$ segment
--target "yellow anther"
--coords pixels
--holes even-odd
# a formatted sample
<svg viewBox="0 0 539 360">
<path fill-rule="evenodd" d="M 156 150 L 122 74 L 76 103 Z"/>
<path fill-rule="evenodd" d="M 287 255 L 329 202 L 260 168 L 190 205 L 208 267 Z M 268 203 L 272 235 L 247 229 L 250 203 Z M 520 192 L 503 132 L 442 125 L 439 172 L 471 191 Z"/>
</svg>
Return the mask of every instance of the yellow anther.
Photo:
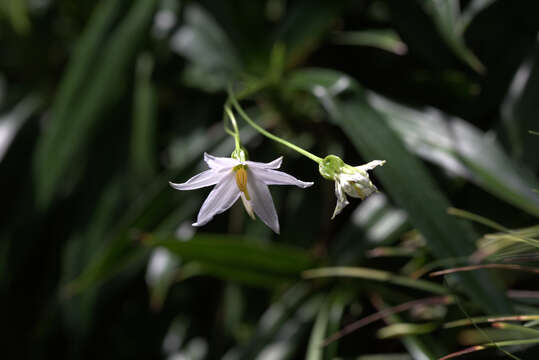
<svg viewBox="0 0 539 360">
<path fill-rule="evenodd" d="M 244 193 L 247 200 L 250 200 L 250 197 L 248 193 L 247 186 L 247 180 L 248 176 L 247 175 L 246 166 L 242 165 L 240 165 L 234 168 L 234 169 L 236 173 L 236 183 L 240 191 Z"/>
</svg>

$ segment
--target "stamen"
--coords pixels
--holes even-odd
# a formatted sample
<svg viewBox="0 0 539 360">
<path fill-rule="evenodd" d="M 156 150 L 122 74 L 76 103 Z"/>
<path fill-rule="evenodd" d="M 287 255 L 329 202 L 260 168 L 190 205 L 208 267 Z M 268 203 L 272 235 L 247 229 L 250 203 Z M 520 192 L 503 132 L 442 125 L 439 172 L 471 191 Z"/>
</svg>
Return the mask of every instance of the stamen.
<svg viewBox="0 0 539 360">
<path fill-rule="evenodd" d="M 236 183 L 240 191 L 244 193 L 247 200 L 250 200 L 250 197 L 248 193 L 247 186 L 247 175 L 246 166 L 244 165 L 239 165 L 234 168 L 234 169 L 236 173 Z"/>
</svg>

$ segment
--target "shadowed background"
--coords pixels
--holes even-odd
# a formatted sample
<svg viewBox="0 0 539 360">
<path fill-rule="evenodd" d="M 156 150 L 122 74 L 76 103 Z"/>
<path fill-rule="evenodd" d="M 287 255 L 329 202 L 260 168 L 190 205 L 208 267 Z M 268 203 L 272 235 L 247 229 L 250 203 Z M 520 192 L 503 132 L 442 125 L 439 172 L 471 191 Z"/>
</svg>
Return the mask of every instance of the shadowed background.
<svg viewBox="0 0 539 360">
<path fill-rule="evenodd" d="M 104 0 L 98 1 L 4 0 L 0 1 L 0 291 L 3 333 L 0 357 L 8 359 L 335 359 L 434 359 L 471 345 L 503 340 L 539 338 L 539 330 L 505 329 L 445 326 L 452 321 L 478 315 L 539 314 L 539 291 L 534 273 L 478 270 L 429 279 L 428 271 L 475 263 L 509 263 L 533 267 L 538 262 L 539 172 L 539 86 L 539 2 L 495 0 L 281 0 L 247 1 Z M 362 202 L 355 199 L 335 220 L 330 220 L 335 205 L 334 184 L 322 178 L 315 163 L 260 135 L 238 117 L 243 141 L 251 160 L 267 162 L 284 155 L 282 170 L 315 185 L 305 190 L 292 187 L 270 187 L 280 218 L 281 236 L 248 217 L 239 203 L 199 230 L 190 226 L 210 189 L 182 192 L 171 189 L 167 181 L 182 182 L 204 169 L 203 152 L 229 157 L 234 141 L 223 131 L 223 109 L 229 84 L 240 90 L 261 86 L 241 103 L 251 117 L 266 129 L 322 157 L 334 153 L 353 166 L 379 158 L 388 162 L 370 175 L 381 192 Z M 321 342 L 346 325 L 388 307 L 423 298 L 425 302 L 362 328 L 323 348 Z M 539 356 L 532 345 L 508 348 L 524 360 Z M 490 359 L 507 355 L 494 349 L 469 357 Z M 427 300 L 433 296 L 454 295 L 454 300 Z M 502 225 L 475 218 L 471 212 Z"/>
</svg>

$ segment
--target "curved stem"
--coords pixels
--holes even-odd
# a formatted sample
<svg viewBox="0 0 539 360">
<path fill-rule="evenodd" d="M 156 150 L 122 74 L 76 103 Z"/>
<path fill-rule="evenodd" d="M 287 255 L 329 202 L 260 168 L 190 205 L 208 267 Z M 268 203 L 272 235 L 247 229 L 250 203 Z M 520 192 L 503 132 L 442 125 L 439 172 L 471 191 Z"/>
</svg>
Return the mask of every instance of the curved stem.
<svg viewBox="0 0 539 360">
<path fill-rule="evenodd" d="M 225 112 L 227 117 L 226 117 L 232 124 L 234 130 L 233 131 L 228 128 L 225 122 L 225 129 L 228 134 L 234 137 L 235 145 L 236 150 L 241 148 L 241 146 L 240 135 L 236 120 L 233 113 L 228 106 L 225 106 Z"/>
<path fill-rule="evenodd" d="M 305 156 L 317 163 L 320 163 L 323 159 L 293 144 L 277 136 L 272 134 L 261 127 L 252 120 L 245 112 L 241 107 L 233 93 L 231 89 L 229 89 L 229 99 L 232 104 L 243 119 L 252 127 L 260 133 L 265 136 L 288 147 Z"/>
</svg>

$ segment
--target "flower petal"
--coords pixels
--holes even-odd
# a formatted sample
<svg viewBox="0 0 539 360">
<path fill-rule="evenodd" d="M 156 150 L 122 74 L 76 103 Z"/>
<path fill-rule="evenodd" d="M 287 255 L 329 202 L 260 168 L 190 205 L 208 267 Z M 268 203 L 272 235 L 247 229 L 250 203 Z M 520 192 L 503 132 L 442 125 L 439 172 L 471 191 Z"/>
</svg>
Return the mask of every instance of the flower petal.
<svg viewBox="0 0 539 360">
<path fill-rule="evenodd" d="M 249 179 L 247 185 L 251 200 L 251 204 L 254 211 L 257 216 L 269 227 L 278 235 L 280 231 L 278 217 L 276 211 L 268 186 L 262 181 L 258 179 L 251 169 L 248 169 L 249 173 Z"/>
<path fill-rule="evenodd" d="M 227 210 L 235 203 L 240 196 L 240 192 L 235 182 L 235 177 L 233 172 L 231 172 L 221 180 L 210 193 L 204 202 L 198 214 L 197 221 L 193 226 L 200 226 L 204 225 L 214 218 L 214 216 Z"/>
<path fill-rule="evenodd" d="M 346 197 L 346 195 L 344 189 L 339 182 L 339 181 L 335 180 L 335 194 L 337 198 L 337 204 L 331 219 L 335 218 L 349 203 Z"/>
<path fill-rule="evenodd" d="M 353 183 L 348 183 L 343 186 L 345 193 L 355 198 L 360 198 L 363 200 L 369 196 L 373 193 L 379 191 L 376 187 L 371 181 L 367 179 L 366 181 L 360 181 Z"/>
<path fill-rule="evenodd" d="M 257 162 L 251 161 L 246 161 L 245 163 L 249 166 L 250 166 L 254 168 L 271 169 L 277 169 L 281 167 L 283 157 L 282 156 L 268 163 Z"/>
<path fill-rule="evenodd" d="M 252 205 L 250 200 L 247 200 L 245 195 L 243 192 L 240 194 L 242 202 L 246 211 L 250 217 L 254 220 L 255 218 L 255 214 L 254 216 Z"/>
<path fill-rule="evenodd" d="M 368 163 L 355 167 L 365 171 L 374 169 L 374 168 L 378 166 L 382 166 L 387 162 L 384 160 L 374 160 Z"/>
<path fill-rule="evenodd" d="M 190 190 L 197 189 L 217 184 L 217 183 L 223 178 L 224 174 L 217 173 L 217 172 L 211 169 L 198 174 L 194 176 L 184 183 L 175 183 L 169 182 L 170 186 L 178 190 Z"/>
<path fill-rule="evenodd" d="M 270 169 L 255 168 L 251 168 L 252 171 L 258 179 L 262 181 L 267 185 L 294 185 L 302 188 L 306 188 L 313 185 L 313 182 L 303 182 L 288 174 L 283 172 Z"/>
<path fill-rule="evenodd" d="M 240 164 L 240 162 L 234 159 L 226 157 L 216 157 L 211 155 L 207 153 L 204 153 L 204 160 L 208 165 L 211 169 L 215 169 L 217 170 L 225 168 L 232 168 L 235 166 Z"/>
</svg>

